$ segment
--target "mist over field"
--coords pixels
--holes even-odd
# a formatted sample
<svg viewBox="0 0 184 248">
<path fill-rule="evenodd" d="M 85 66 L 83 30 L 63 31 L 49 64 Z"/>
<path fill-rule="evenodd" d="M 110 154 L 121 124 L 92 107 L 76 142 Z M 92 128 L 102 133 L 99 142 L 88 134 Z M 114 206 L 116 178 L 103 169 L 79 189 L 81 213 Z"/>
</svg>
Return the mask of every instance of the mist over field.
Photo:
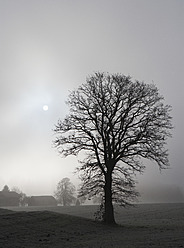
<svg viewBox="0 0 184 248">
<path fill-rule="evenodd" d="M 149 186 L 141 188 L 142 187 L 138 188 L 140 195 L 139 202 L 142 203 L 181 203 L 183 202 L 184 204 L 184 191 L 180 188 L 176 186 L 164 185 L 166 186 Z"/>
</svg>

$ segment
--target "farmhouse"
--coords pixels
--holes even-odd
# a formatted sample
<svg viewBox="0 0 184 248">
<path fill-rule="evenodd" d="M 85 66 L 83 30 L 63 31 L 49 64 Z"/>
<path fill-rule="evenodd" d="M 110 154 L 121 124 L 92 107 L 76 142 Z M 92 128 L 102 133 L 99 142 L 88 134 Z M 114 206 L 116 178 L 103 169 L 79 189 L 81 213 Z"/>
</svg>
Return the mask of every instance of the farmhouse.
<svg viewBox="0 0 184 248">
<path fill-rule="evenodd" d="M 20 198 L 21 197 L 20 194 L 17 193 L 13 191 L 0 191 L 0 207 L 15 206 L 19 206 Z"/>
<path fill-rule="evenodd" d="M 31 206 L 57 206 L 57 202 L 55 198 L 52 196 L 31 196 L 28 202 L 28 205 Z"/>
</svg>

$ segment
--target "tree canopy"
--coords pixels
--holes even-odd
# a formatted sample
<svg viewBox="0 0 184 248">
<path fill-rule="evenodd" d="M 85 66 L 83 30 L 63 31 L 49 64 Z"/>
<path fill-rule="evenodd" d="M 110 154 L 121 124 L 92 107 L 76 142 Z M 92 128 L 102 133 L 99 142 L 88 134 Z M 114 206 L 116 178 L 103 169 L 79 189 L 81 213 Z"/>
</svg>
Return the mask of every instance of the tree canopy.
<svg viewBox="0 0 184 248">
<path fill-rule="evenodd" d="M 75 187 L 72 183 L 69 178 L 64 178 L 57 184 L 57 188 L 55 192 L 55 196 L 58 202 L 64 206 L 68 206 L 72 204 L 75 200 L 76 198 L 74 196 L 75 191 Z"/>
<path fill-rule="evenodd" d="M 145 167 L 143 163 L 144 159 L 148 159 L 157 163 L 160 169 L 169 167 L 168 152 L 165 146 L 168 137 L 171 137 L 171 132 L 172 127 L 170 114 L 171 106 L 164 104 L 164 98 L 159 93 L 157 87 L 153 84 L 147 84 L 137 80 L 133 82 L 130 77 L 122 74 L 111 74 L 98 72 L 87 78 L 86 83 L 78 87 L 78 89 L 71 92 L 67 102 L 70 108 L 69 114 L 63 121 L 59 120 L 55 128 L 57 136 L 54 142 L 60 154 L 64 156 L 83 154 L 84 158 L 78 168 L 83 183 L 79 194 L 84 195 L 88 194 L 93 195 L 99 194 L 102 195 L 104 207 L 104 221 L 108 223 L 115 223 L 114 216 L 113 203 L 119 203 L 123 205 L 129 204 L 137 195 L 135 188 L 135 183 L 132 175 L 136 172 L 143 172 Z"/>
<path fill-rule="evenodd" d="M 2 191 L 5 192 L 10 192 L 10 190 L 8 186 L 6 185 L 4 186 Z"/>
</svg>

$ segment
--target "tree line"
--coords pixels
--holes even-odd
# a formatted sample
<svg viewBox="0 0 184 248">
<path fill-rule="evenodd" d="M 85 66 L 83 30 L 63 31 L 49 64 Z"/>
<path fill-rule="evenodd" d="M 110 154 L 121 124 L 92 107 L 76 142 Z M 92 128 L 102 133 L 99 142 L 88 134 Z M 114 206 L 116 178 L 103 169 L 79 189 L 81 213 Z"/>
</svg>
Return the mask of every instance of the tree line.
<svg viewBox="0 0 184 248">
<path fill-rule="evenodd" d="M 54 196 L 56 200 L 58 205 L 67 206 L 74 205 L 78 206 L 82 204 L 86 201 L 86 197 L 80 197 L 77 195 L 77 191 L 75 185 L 71 182 L 69 178 L 66 177 L 59 181 L 54 192 L 53 196 Z M 24 206 L 29 205 L 29 202 L 31 197 L 22 192 L 18 187 L 12 187 L 11 191 L 10 189 L 6 184 L 1 191 L 5 193 L 13 192 L 17 193 L 19 196 L 19 206 Z M 97 199 L 95 199 L 94 198 L 93 203 L 97 203 Z"/>
</svg>

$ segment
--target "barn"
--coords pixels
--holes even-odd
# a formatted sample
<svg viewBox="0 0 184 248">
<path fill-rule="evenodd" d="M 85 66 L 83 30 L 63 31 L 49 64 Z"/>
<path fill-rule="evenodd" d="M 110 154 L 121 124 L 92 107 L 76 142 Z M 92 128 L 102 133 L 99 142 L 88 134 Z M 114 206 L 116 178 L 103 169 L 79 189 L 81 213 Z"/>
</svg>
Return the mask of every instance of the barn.
<svg viewBox="0 0 184 248">
<path fill-rule="evenodd" d="M 0 207 L 16 206 L 19 206 L 20 200 L 20 196 L 21 198 L 20 194 L 17 193 L 13 191 L 0 191 Z"/>
<path fill-rule="evenodd" d="M 28 202 L 28 206 L 57 206 L 57 202 L 55 198 L 52 196 L 47 195 L 45 196 L 32 196 L 30 197 Z"/>
</svg>

